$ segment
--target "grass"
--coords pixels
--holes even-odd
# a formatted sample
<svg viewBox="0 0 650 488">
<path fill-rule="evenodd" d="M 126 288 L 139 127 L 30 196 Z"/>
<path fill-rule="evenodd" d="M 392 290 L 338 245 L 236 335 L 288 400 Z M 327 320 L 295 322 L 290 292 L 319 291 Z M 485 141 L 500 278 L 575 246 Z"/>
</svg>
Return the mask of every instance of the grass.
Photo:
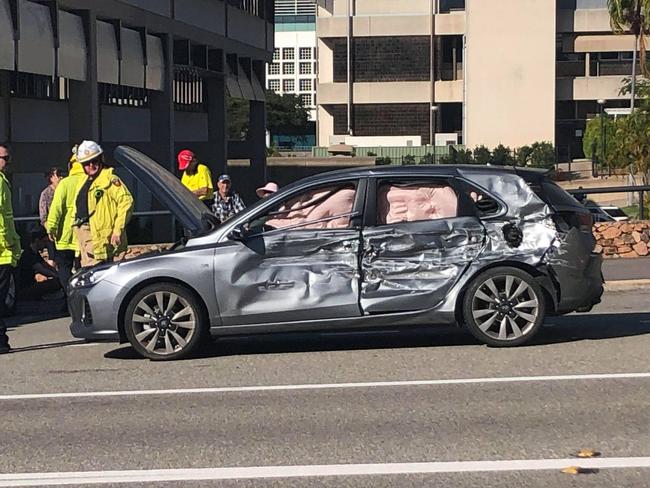
<svg viewBox="0 0 650 488">
<path fill-rule="evenodd" d="M 628 215 L 630 219 L 638 219 L 639 215 L 639 207 L 638 205 L 635 205 L 631 206 L 621 207 L 622 210 Z M 645 210 L 645 217 L 646 219 L 650 219 L 650 207 L 646 205 Z"/>
</svg>

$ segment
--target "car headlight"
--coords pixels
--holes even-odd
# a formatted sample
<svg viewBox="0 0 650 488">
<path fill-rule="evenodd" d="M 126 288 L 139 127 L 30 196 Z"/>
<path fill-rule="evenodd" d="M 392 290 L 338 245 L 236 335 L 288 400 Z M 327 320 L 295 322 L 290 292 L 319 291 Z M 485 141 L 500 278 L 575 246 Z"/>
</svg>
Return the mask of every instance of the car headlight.
<svg viewBox="0 0 650 488">
<path fill-rule="evenodd" d="M 70 287 L 75 288 L 85 288 L 93 286 L 107 276 L 111 271 L 114 268 L 112 267 L 86 270 L 76 274 L 70 281 Z"/>
</svg>

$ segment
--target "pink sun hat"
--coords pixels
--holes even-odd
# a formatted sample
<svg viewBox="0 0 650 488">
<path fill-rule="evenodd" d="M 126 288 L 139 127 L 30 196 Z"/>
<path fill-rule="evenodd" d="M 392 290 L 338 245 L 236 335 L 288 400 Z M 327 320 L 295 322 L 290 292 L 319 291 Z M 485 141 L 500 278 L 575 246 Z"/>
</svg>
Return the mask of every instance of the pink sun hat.
<svg viewBox="0 0 650 488">
<path fill-rule="evenodd" d="M 277 192 L 279 188 L 277 184 L 273 182 L 268 182 L 265 186 L 261 187 L 256 190 L 256 193 L 258 197 L 263 198 L 265 195 Z"/>
</svg>

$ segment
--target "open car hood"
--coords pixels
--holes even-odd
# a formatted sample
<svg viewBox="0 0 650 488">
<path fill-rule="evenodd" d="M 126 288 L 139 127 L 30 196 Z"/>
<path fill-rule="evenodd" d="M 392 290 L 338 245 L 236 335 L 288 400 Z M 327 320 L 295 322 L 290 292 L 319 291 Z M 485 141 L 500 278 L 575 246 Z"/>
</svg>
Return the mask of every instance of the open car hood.
<svg viewBox="0 0 650 488">
<path fill-rule="evenodd" d="M 140 152 L 128 146 L 118 146 L 114 152 L 114 158 L 119 163 L 135 177 L 147 186 L 157 200 L 169 210 L 183 226 L 188 237 L 195 236 L 206 232 L 217 226 L 216 220 L 205 205 L 171 173 L 153 160 Z"/>
</svg>

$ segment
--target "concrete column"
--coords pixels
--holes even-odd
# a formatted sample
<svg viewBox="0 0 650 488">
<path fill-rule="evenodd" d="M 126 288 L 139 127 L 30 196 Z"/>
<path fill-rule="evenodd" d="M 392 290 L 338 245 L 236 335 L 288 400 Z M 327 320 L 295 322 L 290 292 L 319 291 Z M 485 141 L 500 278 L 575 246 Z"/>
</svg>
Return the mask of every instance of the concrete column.
<svg viewBox="0 0 650 488">
<path fill-rule="evenodd" d="M 151 130 L 151 141 L 153 146 L 152 157 L 172 173 L 176 173 L 174 138 L 175 129 L 173 91 L 173 40 L 171 35 L 163 35 L 162 39 L 165 67 L 162 91 L 151 90 L 149 94 L 150 98 Z"/>
<path fill-rule="evenodd" d="M 590 75 L 590 54 L 591 53 L 587 52 L 585 54 L 585 77 L 589 77 Z"/>
<path fill-rule="evenodd" d="M 150 90 L 149 95 L 151 126 L 151 157 L 175 175 L 177 171 L 174 141 L 175 126 L 173 92 L 173 39 L 171 35 L 161 36 L 163 48 L 165 66 L 162 91 Z M 152 242 L 169 242 L 178 239 L 174 217 L 153 217 Z"/>
<path fill-rule="evenodd" d="M 69 91 L 69 123 L 71 144 L 76 144 L 85 139 L 100 140 L 100 112 L 97 75 L 97 32 L 96 15 L 94 11 L 84 11 L 80 12 L 83 20 L 86 37 L 87 59 L 87 72 L 85 81 L 70 80 Z"/>
<path fill-rule="evenodd" d="M 10 125 L 10 113 L 11 115 L 10 106 L 10 72 L 6 71 L 0 70 L 0 142 L 7 142 L 11 140 Z"/>
<path fill-rule="evenodd" d="M 206 155 L 205 162 L 209 167 L 214 177 L 217 178 L 221 173 L 226 173 L 227 163 L 227 145 L 226 114 L 227 110 L 226 103 L 226 94 L 225 81 L 223 76 L 208 78 L 204 81 L 207 93 L 208 111 L 208 140 L 209 154 Z"/>
<path fill-rule="evenodd" d="M 255 185 L 262 185 L 267 179 L 266 156 L 266 107 L 264 102 L 260 101 L 250 101 L 250 123 L 247 141 L 250 142 L 251 159 L 250 176 Z"/>
</svg>

